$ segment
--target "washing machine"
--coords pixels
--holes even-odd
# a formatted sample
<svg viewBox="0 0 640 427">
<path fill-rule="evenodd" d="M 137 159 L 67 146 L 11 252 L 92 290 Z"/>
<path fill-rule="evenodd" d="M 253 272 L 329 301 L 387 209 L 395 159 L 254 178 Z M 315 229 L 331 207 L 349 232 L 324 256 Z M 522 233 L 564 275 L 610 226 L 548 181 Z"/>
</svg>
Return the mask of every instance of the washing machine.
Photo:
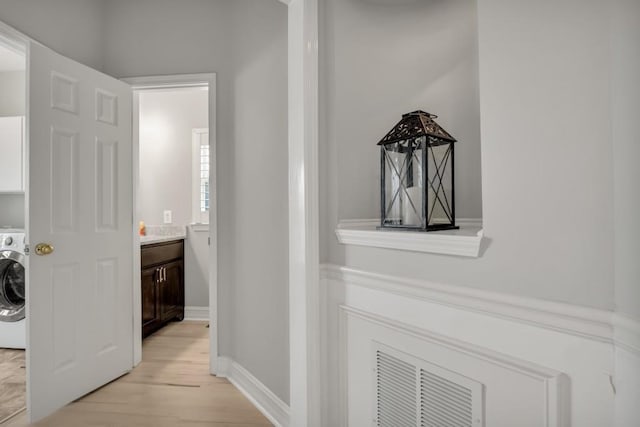
<svg viewBox="0 0 640 427">
<path fill-rule="evenodd" d="M 0 348 L 26 349 L 26 341 L 25 298 L 26 294 L 25 283 L 25 233 L 21 230 L 0 230 Z"/>
</svg>

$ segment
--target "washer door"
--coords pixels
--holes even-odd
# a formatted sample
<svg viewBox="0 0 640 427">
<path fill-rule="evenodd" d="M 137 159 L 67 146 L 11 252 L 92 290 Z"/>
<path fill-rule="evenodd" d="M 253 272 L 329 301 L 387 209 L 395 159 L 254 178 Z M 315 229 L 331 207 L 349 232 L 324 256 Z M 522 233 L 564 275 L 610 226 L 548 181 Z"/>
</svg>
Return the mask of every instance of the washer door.
<svg viewBox="0 0 640 427">
<path fill-rule="evenodd" d="M 0 322 L 13 322 L 21 320 L 25 318 L 25 278 L 24 255 L 14 251 L 0 251 Z"/>
</svg>

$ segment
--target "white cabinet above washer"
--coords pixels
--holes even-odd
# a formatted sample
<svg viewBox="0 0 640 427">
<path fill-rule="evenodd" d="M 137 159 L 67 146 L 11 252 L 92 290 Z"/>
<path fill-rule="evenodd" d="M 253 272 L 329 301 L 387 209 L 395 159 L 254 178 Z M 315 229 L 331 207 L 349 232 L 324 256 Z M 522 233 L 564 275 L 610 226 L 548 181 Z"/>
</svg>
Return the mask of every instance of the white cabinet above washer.
<svg viewBox="0 0 640 427">
<path fill-rule="evenodd" d="M 0 193 L 17 193 L 24 192 L 24 116 L 18 116 L 16 117 L 0 117 Z"/>
</svg>

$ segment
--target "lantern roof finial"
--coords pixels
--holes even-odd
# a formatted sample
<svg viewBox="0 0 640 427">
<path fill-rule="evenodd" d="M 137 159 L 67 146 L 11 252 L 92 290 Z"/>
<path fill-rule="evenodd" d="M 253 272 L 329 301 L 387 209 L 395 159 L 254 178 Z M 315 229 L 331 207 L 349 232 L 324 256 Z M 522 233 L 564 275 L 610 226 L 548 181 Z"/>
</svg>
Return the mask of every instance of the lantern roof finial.
<svg viewBox="0 0 640 427">
<path fill-rule="evenodd" d="M 456 139 L 454 138 L 437 123 L 433 119 L 439 116 L 421 110 L 417 110 L 409 113 L 403 114 L 402 119 L 377 145 L 384 145 L 389 144 L 404 140 L 422 137 L 429 137 L 429 145 L 438 145 L 451 142 L 456 142 Z"/>
</svg>

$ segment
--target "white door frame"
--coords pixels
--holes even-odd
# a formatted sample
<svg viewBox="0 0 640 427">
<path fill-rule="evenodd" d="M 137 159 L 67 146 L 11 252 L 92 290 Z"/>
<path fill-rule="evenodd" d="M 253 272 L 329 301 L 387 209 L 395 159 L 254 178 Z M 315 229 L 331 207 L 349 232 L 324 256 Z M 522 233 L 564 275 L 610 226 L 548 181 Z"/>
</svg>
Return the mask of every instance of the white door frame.
<svg viewBox="0 0 640 427">
<path fill-rule="evenodd" d="M 131 85 L 133 89 L 133 147 L 134 187 L 133 196 L 134 210 L 137 206 L 139 183 L 139 91 L 165 88 L 209 87 L 209 109 L 208 113 L 211 175 L 216 183 L 216 131 L 217 127 L 216 112 L 216 73 L 210 73 L 176 75 L 136 77 L 121 79 Z M 217 264 L 217 244 L 218 240 L 217 219 L 217 191 L 212 187 L 210 203 L 209 236 L 212 243 L 209 247 L 209 310 L 210 374 L 216 374 L 218 367 L 218 331 Z M 134 281 L 133 292 L 134 316 L 133 320 L 134 336 L 134 366 L 138 365 L 142 359 L 141 314 L 141 280 L 140 243 L 137 231 L 139 219 L 134 211 L 134 252 Z"/>
<path fill-rule="evenodd" d="M 321 426 L 321 397 L 323 384 L 320 373 L 319 266 L 319 155 L 318 151 L 319 117 L 319 76 L 318 29 L 319 23 L 318 0 L 279 0 L 288 5 L 289 151 L 288 157 L 289 171 L 289 316 L 290 338 L 290 426 L 303 427 Z"/>
</svg>

